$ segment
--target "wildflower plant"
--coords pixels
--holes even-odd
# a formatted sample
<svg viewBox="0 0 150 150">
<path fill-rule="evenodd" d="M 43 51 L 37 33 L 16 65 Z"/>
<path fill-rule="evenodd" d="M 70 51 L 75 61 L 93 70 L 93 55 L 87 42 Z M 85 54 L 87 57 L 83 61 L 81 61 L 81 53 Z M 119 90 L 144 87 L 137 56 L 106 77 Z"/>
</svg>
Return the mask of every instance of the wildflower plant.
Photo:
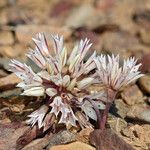
<svg viewBox="0 0 150 150">
<path fill-rule="evenodd" d="M 43 128 L 44 131 L 51 127 L 53 123 L 62 123 L 67 126 L 76 126 L 77 122 L 81 127 L 92 127 L 92 125 L 88 122 L 88 118 L 91 118 L 97 121 L 97 117 L 92 105 L 88 102 L 84 102 L 85 92 L 85 87 L 86 88 L 95 82 L 95 77 L 89 73 L 97 67 L 93 59 L 96 58 L 96 51 L 85 61 L 85 57 L 91 46 L 92 45 L 88 39 L 82 40 L 74 47 L 70 55 L 68 57 L 66 48 L 64 45 L 63 36 L 53 35 L 52 34 L 54 55 L 51 55 L 51 50 L 45 37 L 43 33 L 39 33 L 36 38 L 32 38 L 35 44 L 35 48 L 33 51 L 32 49 L 27 53 L 27 57 L 31 59 L 40 69 L 40 71 L 36 73 L 33 71 L 31 67 L 27 65 L 16 60 L 12 60 L 10 64 L 10 70 L 15 73 L 18 77 L 22 79 L 22 82 L 16 85 L 24 90 L 21 95 L 32 96 L 42 96 L 46 103 L 40 107 L 40 108 L 29 115 L 29 120 L 26 122 L 32 126 L 38 125 L 38 128 Z M 78 93 L 82 93 L 83 97 L 77 97 Z"/>
<path fill-rule="evenodd" d="M 45 37 L 43 33 L 39 33 L 36 38 L 32 38 L 35 44 L 35 49 L 31 49 L 27 54 L 27 57 L 31 59 L 41 70 L 38 72 L 34 72 L 31 67 L 27 65 L 16 60 L 12 60 L 10 64 L 10 70 L 16 74 L 23 81 L 16 85 L 24 90 L 22 95 L 31 96 L 42 97 L 44 104 L 38 109 L 30 114 L 27 123 L 31 125 L 32 127 L 36 125 L 40 130 L 41 128 L 45 131 L 50 128 L 53 124 L 65 124 L 67 127 L 80 125 L 82 127 L 93 127 L 89 120 L 90 118 L 98 122 L 100 128 L 104 129 L 109 109 L 114 100 L 116 95 L 120 88 L 128 84 L 142 76 L 138 70 L 141 64 L 136 65 L 137 61 L 134 57 L 123 61 L 123 66 L 120 66 L 119 60 L 119 56 L 115 56 L 103 55 L 97 56 L 95 51 L 87 59 L 87 54 L 92 45 L 88 39 L 82 40 L 76 45 L 74 47 L 70 55 L 68 55 L 68 51 L 64 45 L 63 36 L 53 35 L 52 34 L 54 55 L 51 54 L 51 50 Z M 104 92 L 98 92 L 92 93 L 86 90 L 86 88 L 94 84 L 101 84 L 105 86 Z"/>
<path fill-rule="evenodd" d="M 96 58 L 95 61 L 97 68 L 97 77 L 99 78 L 99 82 L 105 86 L 105 89 L 107 97 L 106 108 L 102 114 L 101 115 L 100 127 L 102 130 L 105 126 L 106 121 L 109 109 L 115 99 L 116 95 L 120 88 L 127 85 L 133 81 L 134 81 L 144 75 L 140 73 L 139 68 L 141 66 L 141 62 L 140 64 L 137 64 L 137 60 L 133 57 L 129 58 L 128 59 L 123 61 L 123 65 L 121 67 L 120 62 L 119 55 L 116 56 L 112 55 L 113 56 L 107 55 L 102 55 L 102 54 Z"/>
</svg>

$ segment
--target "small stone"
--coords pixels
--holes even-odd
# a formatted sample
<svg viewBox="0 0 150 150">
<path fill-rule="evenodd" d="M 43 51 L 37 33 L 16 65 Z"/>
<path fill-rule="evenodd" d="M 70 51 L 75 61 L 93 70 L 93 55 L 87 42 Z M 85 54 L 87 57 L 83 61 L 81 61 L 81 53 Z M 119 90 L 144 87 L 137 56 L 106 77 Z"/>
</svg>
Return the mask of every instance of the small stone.
<svg viewBox="0 0 150 150">
<path fill-rule="evenodd" d="M 47 150 L 97 150 L 95 148 L 87 144 L 80 142 L 73 142 L 73 143 L 65 145 L 60 145 L 54 146 L 51 148 Z"/>
<path fill-rule="evenodd" d="M 20 25 L 16 27 L 16 36 L 19 42 L 26 44 L 29 44 L 29 40 L 30 42 L 32 38 L 36 36 L 35 35 L 40 32 L 46 33 L 45 34 L 47 38 L 50 38 L 51 34 L 56 34 L 63 35 L 65 40 L 69 38 L 72 32 L 71 31 L 71 30 L 65 27 L 57 27 L 46 25 L 39 25 L 41 26 L 37 25 Z"/>
<path fill-rule="evenodd" d="M 137 85 L 133 85 L 127 88 L 125 88 L 121 94 L 122 99 L 129 105 L 135 105 L 133 104 L 143 103 L 144 101 L 142 92 L 140 90 Z"/>
<path fill-rule="evenodd" d="M 18 56 L 21 52 L 21 50 L 19 49 L 15 49 L 11 46 L 1 46 L 0 49 L 0 54 L 1 54 L 5 57 L 14 58 Z"/>
<path fill-rule="evenodd" d="M 67 17 L 65 25 L 68 27 L 71 27 L 76 28 L 84 26 L 92 16 L 92 15 L 94 11 L 94 7 L 91 6 L 93 5 L 86 3 L 88 4 L 80 5 L 80 6 L 76 8 L 70 13 L 69 14 L 68 19 Z"/>
<path fill-rule="evenodd" d="M 22 92 L 23 91 L 19 88 L 15 88 L 13 89 L 1 92 L 0 94 L 0 98 L 6 98 L 4 99 L 17 96 L 21 94 Z"/>
<path fill-rule="evenodd" d="M 8 73 L 2 69 L 0 69 L 0 78 L 4 77 L 8 75 Z"/>
<path fill-rule="evenodd" d="M 129 110 L 127 114 L 127 118 L 130 118 L 131 119 L 143 121 L 150 122 L 150 111 L 148 107 L 149 106 L 139 104 L 135 104 L 137 105 L 132 106 Z"/>
<path fill-rule="evenodd" d="M 145 92 L 148 94 L 150 94 L 150 75 L 145 75 L 139 79 L 139 82 L 141 87 L 144 91 Z"/>
<path fill-rule="evenodd" d="M 107 128 L 103 130 L 99 129 L 94 130 L 90 135 L 90 143 L 95 146 L 97 150 L 134 150 L 131 145 L 130 145 L 123 140 L 120 136 L 110 129 Z"/>
<path fill-rule="evenodd" d="M 42 139 L 37 139 L 33 141 L 24 147 L 22 150 L 41 150 L 45 148 L 48 144 L 51 137 L 52 136 L 47 136 L 49 137 L 40 138 Z"/>
<path fill-rule="evenodd" d="M 109 118 L 107 122 L 108 122 L 109 125 L 112 130 L 118 133 L 123 129 L 127 127 L 127 122 L 123 119 L 115 117 L 110 117 L 112 118 Z"/>
<path fill-rule="evenodd" d="M 8 3 L 7 0 L 0 0 L 0 7 L 5 7 L 7 4 Z"/>
<path fill-rule="evenodd" d="M 6 89 L 4 90 L 9 89 L 10 89 L 15 86 L 15 85 L 21 81 L 13 72 L 12 74 L 11 74 L 5 77 L 1 78 L 0 79 L 0 89 L 2 90 Z"/>
<path fill-rule="evenodd" d="M 14 43 L 14 39 L 12 33 L 8 31 L 1 31 L 0 34 L 0 45 L 10 45 Z"/>
<path fill-rule="evenodd" d="M 135 149 L 140 150 L 147 150 L 149 149 L 150 133 L 150 125 L 148 124 L 141 125 L 135 124 L 137 125 L 133 125 L 129 126 L 126 128 L 122 130 L 122 136 L 123 134 L 122 138 L 127 142 L 131 144 Z"/>
<path fill-rule="evenodd" d="M 76 140 L 81 142 L 86 143 L 88 144 L 89 142 L 89 137 L 90 133 L 94 130 L 90 128 L 84 128 L 86 129 L 82 129 L 76 136 Z"/>
<path fill-rule="evenodd" d="M 146 72 L 150 73 L 150 52 L 149 54 L 142 56 L 142 57 L 138 62 L 142 64 L 142 67 L 141 65 L 140 69 L 142 73 L 148 73 Z"/>
<path fill-rule="evenodd" d="M 14 124 L 10 123 L 8 124 L 1 124 L 0 127 L 0 149 L 3 150 L 15 150 L 16 146 L 16 142 L 19 137 L 20 136 L 21 136 L 28 127 L 22 126 L 19 125 L 19 127 L 16 123 L 16 126 L 14 122 Z"/>
<path fill-rule="evenodd" d="M 121 31 L 119 32 L 105 32 L 102 37 L 102 41 L 104 49 L 110 53 L 119 54 L 125 58 L 127 58 L 132 55 L 131 49 L 137 49 L 139 48 L 139 44 L 138 39 L 128 33 L 128 32 Z"/>
<path fill-rule="evenodd" d="M 50 150 L 52 146 L 57 145 L 64 144 L 75 141 L 76 136 L 75 135 L 75 134 L 70 132 L 66 130 L 62 131 L 61 131 L 53 136 L 49 142 L 47 149 L 48 150 Z"/>
<path fill-rule="evenodd" d="M 141 38 L 143 43 L 146 44 L 150 44 L 150 32 L 148 30 L 144 30 L 144 29 L 140 31 Z"/>
<path fill-rule="evenodd" d="M 0 21 L 0 25 L 4 25 L 7 24 L 8 21 L 7 12 L 3 10 L 4 11 L 0 11 L 0 19 L 1 17 Z"/>
<path fill-rule="evenodd" d="M 116 99 L 114 103 L 115 103 L 115 107 L 117 108 L 117 112 L 116 112 L 120 117 L 125 118 L 127 113 L 129 109 L 129 106 L 127 104 L 126 105 L 122 99 Z"/>
</svg>

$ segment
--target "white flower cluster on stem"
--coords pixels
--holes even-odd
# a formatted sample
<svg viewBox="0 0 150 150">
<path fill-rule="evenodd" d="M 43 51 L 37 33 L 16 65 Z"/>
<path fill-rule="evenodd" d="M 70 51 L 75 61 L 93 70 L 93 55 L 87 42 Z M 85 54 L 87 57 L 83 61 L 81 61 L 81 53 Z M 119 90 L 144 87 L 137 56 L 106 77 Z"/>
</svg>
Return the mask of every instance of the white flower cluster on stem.
<svg viewBox="0 0 150 150">
<path fill-rule="evenodd" d="M 64 44 L 63 36 L 53 35 L 52 34 L 54 55 L 51 55 L 51 50 L 45 37 L 43 33 L 39 33 L 36 38 L 32 38 L 35 44 L 35 49 L 30 49 L 26 56 L 31 59 L 41 70 L 39 72 L 35 73 L 30 66 L 13 59 L 10 64 L 10 70 L 16 74 L 23 81 L 16 85 L 24 90 L 22 94 L 23 95 L 40 97 L 38 96 L 48 97 L 45 105 L 43 105 L 37 110 L 29 115 L 30 119 L 26 122 L 34 127 L 35 123 L 40 128 L 48 129 L 54 122 L 67 124 L 65 126 L 76 126 L 77 122 L 82 127 L 93 127 L 88 121 L 89 117 L 97 121 L 97 115 L 92 104 L 88 101 L 86 101 L 86 97 L 89 99 L 93 99 L 94 105 L 101 109 L 105 109 L 105 105 L 98 101 L 100 99 L 106 99 L 105 94 L 100 93 L 92 94 L 85 92 L 87 87 L 99 82 L 103 83 L 107 87 L 117 91 L 121 87 L 128 84 L 142 76 L 138 70 L 141 64 L 136 65 L 137 60 L 134 58 L 130 58 L 125 60 L 122 67 L 119 64 L 119 56 L 114 56 L 104 55 L 96 56 L 95 50 L 92 55 L 87 58 L 87 53 L 92 45 L 88 39 L 82 40 L 74 47 L 70 55 L 68 55 L 67 50 Z M 82 97 L 78 97 L 78 93 L 82 93 Z"/>
</svg>

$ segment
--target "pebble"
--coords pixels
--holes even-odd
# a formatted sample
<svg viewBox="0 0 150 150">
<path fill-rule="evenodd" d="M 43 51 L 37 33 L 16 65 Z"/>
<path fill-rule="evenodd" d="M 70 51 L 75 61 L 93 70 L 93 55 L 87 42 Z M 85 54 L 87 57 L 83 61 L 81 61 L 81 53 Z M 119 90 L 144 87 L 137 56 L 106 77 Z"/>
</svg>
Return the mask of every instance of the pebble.
<svg viewBox="0 0 150 150">
<path fill-rule="evenodd" d="M 140 89 L 139 89 L 137 85 L 132 85 L 132 86 L 125 88 L 121 94 L 122 99 L 129 105 L 135 105 L 133 104 L 143 103 L 144 101 L 143 94 Z"/>
<path fill-rule="evenodd" d="M 139 83 L 142 89 L 148 94 L 150 94 L 150 75 L 145 75 L 139 79 Z"/>
<path fill-rule="evenodd" d="M 95 150 L 97 149 L 87 144 L 80 142 L 73 142 L 73 143 L 65 145 L 60 145 L 54 146 L 51 148 L 47 150 Z"/>
<path fill-rule="evenodd" d="M 8 31 L 1 31 L 0 34 L 0 45 L 12 45 L 14 43 L 14 39 L 12 33 Z"/>
</svg>

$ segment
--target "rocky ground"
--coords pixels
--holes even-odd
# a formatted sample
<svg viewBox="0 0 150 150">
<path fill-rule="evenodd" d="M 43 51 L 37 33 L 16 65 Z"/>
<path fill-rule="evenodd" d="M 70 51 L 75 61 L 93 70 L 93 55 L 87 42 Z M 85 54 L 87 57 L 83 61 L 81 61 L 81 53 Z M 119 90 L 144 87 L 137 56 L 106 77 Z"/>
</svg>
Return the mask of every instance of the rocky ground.
<svg viewBox="0 0 150 150">
<path fill-rule="evenodd" d="M 14 86 L 20 81 L 14 74 L 9 72 L 8 63 L 11 58 L 15 58 L 30 63 L 30 61 L 26 59 L 25 54 L 32 45 L 31 38 L 38 32 L 44 32 L 48 38 L 51 33 L 63 34 L 68 47 L 72 47 L 72 44 L 78 40 L 86 37 L 90 38 L 93 43 L 93 49 L 96 49 L 98 53 L 111 53 L 120 54 L 121 58 L 126 58 L 130 56 L 135 56 L 143 64 L 141 70 L 145 75 L 135 83 L 121 90 L 116 99 L 114 104 L 111 108 L 107 124 L 118 136 L 129 144 L 136 150 L 146 150 L 150 149 L 150 1 L 148 0 L 71 0 L 4 0 L 0 0 L 0 150 L 14 150 L 16 146 L 16 141 L 28 127 L 23 124 L 27 115 L 40 105 L 39 101 L 32 97 L 26 97 L 20 96 L 21 90 Z M 93 130 L 85 129 L 80 131 L 61 131 L 56 134 L 52 134 L 36 139 L 24 147 L 23 150 L 67 150 L 71 149 L 82 150 L 95 150 L 98 144 L 89 137 L 91 131 Z"/>
</svg>

